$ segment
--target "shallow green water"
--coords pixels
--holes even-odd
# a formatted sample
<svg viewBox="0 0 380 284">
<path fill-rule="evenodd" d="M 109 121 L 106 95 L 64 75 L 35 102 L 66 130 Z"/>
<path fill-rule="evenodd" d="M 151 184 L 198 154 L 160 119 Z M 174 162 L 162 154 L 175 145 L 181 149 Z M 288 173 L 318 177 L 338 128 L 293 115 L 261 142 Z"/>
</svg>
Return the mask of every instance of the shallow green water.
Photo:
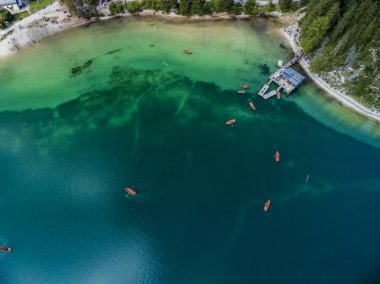
<svg viewBox="0 0 380 284">
<path fill-rule="evenodd" d="M 156 69 L 171 71 L 198 80 L 215 83 L 224 88 L 236 88 L 242 81 L 256 79 L 265 80 L 266 74 L 257 74 L 258 64 L 268 64 L 272 72 L 276 64 L 272 58 L 288 56 L 276 41 L 267 41 L 265 30 L 269 27 L 262 22 L 246 23 L 218 22 L 216 29 L 214 23 L 206 22 L 193 23 L 188 21 L 175 20 L 169 23 L 152 19 L 137 21 L 133 19 L 119 19 L 111 22 L 95 24 L 67 32 L 52 39 L 46 39 L 34 49 L 23 50 L 17 57 L 1 64 L 0 72 L 8 75 L 1 77 L 0 82 L 3 87 L 1 109 L 19 109 L 54 106 L 77 96 L 82 92 L 107 86 L 109 73 L 115 64 L 147 70 Z M 78 76 L 70 76 L 71 69 L 83 65 L 89 59 L 93 63 Z M 194 50 L 194 56 L 184 56 L 182 50 L 187 48 Z M 256 90 L 262 82 L 257 82 Z"/>
<path fill-rule="evenodd" d="M 380 177 L 378 169 L 379 152 L 376 126 L 339 108 L 339 119 L 324 108 L 326 100 L 314 86 L 305 85 L 289 99 L 264 101 L 252 94 L 237 95 L 236 88 L 243 82 L 252 83 L 254 94 L 262 85 L 277 59 L 291 56 L 270 33 L 272 24 L 263 20 L 252 22 L 201 22 L 121 19 L 74 30 L 44 41 L 36 48 L 24 50 L 15 57 L 2 62 L 0 66 L 1 101 L 0 124 L 0 190 L 2 197 L 0 204 L 0 243 L 14 247 L 11 255 L 0 255 L 0 279 L 2 283 L 367 283 L 377 277 L 380 257 L 380 228 L 377 221 L 380 216 Z M 139 194 L 134 198 L 124 195 L 124 186 L 134 186 Z M 272 199 L 271 210 L 266 214 L 261 210 L 266 199 Z M 281 153 L 281 162 L 277 165 L 272 159 L 277 148 Z M 229 128 L 224 123 L 231 118 L 237 118 L 237 125 Z M 252 112 L 248 106 L 249 99 L 254 99 L 258 111 Z M 181 52 L 187 47 L 195 53 L 188 57 Z"/>
</svg>

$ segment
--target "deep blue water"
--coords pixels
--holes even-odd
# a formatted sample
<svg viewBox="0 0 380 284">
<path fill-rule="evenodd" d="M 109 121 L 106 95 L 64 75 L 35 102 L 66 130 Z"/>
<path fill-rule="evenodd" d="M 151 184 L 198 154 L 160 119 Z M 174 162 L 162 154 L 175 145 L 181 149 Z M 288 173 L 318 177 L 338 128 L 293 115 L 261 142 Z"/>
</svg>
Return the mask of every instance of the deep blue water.
<svg viewBox="0 0 380 284">
<path fill-rule="evenodd" d="M 294 104 L 285 100 L 262 101 L 254 96 L 257 112 L 248 109 L 248 97 L 237 96 L 234 90 L 220 90 L 216 85 L 193 81 L 171 72 L 138 70 L 116 67 L 110 76 L 110 88 L 83 94 L 78 98 L 55 108 L 0 113 L 0 243 L 14 247 L 13 254 L 0 254 L 0 283 L 296 283 L 378 283 L 380 264 L 380 150 L 330 129 L 311 118 Z M 124 186 L 133 186 L 139 194 L 135 197 L 125 196 Z M 142 84 L 160 75 L 160 84 L 147 88 Z M 273 202 L 269 212 L 263 213 L 263 204 L 268 198 Z M 277 148 L 281 154 L 281 163 L 274 163 L 273 156 Z M 224 122 L 233 117 L 237 119 L 235 127 L 227 127 Z M 187 91 L 186 97 L 172 95 L 179 88 Z"/>
</svg>

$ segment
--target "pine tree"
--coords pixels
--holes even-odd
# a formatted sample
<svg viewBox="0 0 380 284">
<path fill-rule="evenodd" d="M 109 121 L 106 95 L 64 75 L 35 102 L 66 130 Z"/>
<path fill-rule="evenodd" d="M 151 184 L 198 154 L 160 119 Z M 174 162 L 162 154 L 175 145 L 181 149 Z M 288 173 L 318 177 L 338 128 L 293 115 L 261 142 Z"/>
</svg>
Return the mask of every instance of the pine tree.
<svg viewBox="0 0 380 284">
<path fill-rule="evenodd" d="M 244 8 L 243 10 L 245 14 L 252 15 L 256 15 L 258 13 L 258 9 L 256 5 L 255 0 L 247 0 L 244 6 Z"/>
<path fill-rule="evenodd" d="M 161 10 L 167 13 L 168 13 L 173 9 L 177 9 L 178 4 L 176 0 L 161 0 Z"/>
<path fill-rule="evenodd" d="M 279 3 L 280 9 L 284 11 L 286 11 L 290 9 L 292 4 L 292 0 L 280 0 Z"/>
<path fill-rule="evenodd" d="M 179 13 L 182 15 L 188 15 L 186 16 L 190 15 L 191 1 L 192 0 L 180 0 L 179 7 Z"/>
<path fill-rule="evenodd" d="M 233 10 L 234 5 L 234 1 L 232 0 L 219 0 L 219 8 L 221 12 L 232 12 Z"/>
<path fill-rule="evenodd" d="M 305 17 L 300 21 L 301 33 L 301 46 L 304 52 L 308 53 L 309 57 L 313 59 L 311 66 L 312 71 L 318 72 L 335 70 L 338 67 L 350 67 L 355 71 L 355 76 L 346 78 L 345 88 L 353 95 L 357 97 L 373 106 L 380 107 L 380 95 L 378 87 L 380 80 L 379 63 L 377 58 L 380 58 L 380 0 L 311 0 L 308 6 Z"/>
<path fill-rule="evenodd" d="M 304 52 L 308 52 L 313 51 L 319 47 L 323 40 L 326 34 L 329 27 L 329 21 L 328 19 L 325 15 L 324 17 L 320 17 L 314 20 L 311 25 L 306 34 L 302 39 L 301 37 L 301 45 Z"/>
<path fill-rule="evenodd" d="M 204 15 L 205 13 L 204 7 L 206 2 L 205 0 L 192 0 L 191 7 L 190 11 L 191 15 Z"/>
<path fill-rule="evenodd" d="M 7 26 L 7 22 L 9 22 L 12 18 L 13 17 L 11 13 L 7 10 L 3 8 L 0 8 L 0 28 L 5 28 Z"/>
</svg>

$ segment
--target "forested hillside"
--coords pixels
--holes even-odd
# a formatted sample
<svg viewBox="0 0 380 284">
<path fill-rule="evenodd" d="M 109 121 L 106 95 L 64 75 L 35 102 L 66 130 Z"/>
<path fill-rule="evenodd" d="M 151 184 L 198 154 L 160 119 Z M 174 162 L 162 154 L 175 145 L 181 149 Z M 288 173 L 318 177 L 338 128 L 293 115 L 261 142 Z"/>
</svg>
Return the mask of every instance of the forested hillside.
<svg viewBox="0 0 380 284">
<path fill-rule="evenodd" d="M 311 69 L 315 72 L 322 73 L 332 71 L 338 69 L 340 72 L 333 72 L 326 74 L 335 78 L 337 84 L 343 85 L 346 91 L 358 99 L 373 106 L 380 107 L 380 59 L 380 0 L 311 0 L 307 8 L 305 17 L 300 21 L 301 33 L 301 37 L 300 41 L 303 51 L 307 53 L 312 60 Z"/>
<path fill-rule="evenodd" d="M 276 7 L 272 4 L 264 6 L 257 6 L 254 0 L 246 0 L 244 5 L 240 2 L 234 2 L 234 0 L 163 0 L 129 0 L 125 1 L 122 0 L 118 1 L 114 1 L 108 6 L 112 15 L 125 13 L 126 11 L 133 13 L 146 9 L 161 11 L 165 13 L 174 12 L 178 14 L 190 16 L 193 15 L 202 15 L 221 12 L 238 15 L 243 12 L 249 15 L 263 14 L 275 10 Z M 99 2 L 98 0 L 60 0 L 67 5 L 71 13 L 78 15 L 85 18 L 100 16 L 96 9 Z"/>
</svg>

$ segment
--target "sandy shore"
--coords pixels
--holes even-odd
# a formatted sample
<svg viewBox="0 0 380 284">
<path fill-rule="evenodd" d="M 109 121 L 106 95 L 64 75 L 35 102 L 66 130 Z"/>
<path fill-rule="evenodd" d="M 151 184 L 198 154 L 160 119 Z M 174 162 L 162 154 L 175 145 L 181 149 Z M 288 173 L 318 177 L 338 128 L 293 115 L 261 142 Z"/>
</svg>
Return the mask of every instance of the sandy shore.
<svg viewBox="0 0 380 284">
<path fill-rule="evenodd" d="M 351 97 L 347 95 L 344 91 L 334 87 L 329 84 L 319 75 L 310 71 L 310 65 L 308 61 L 303 56 L 299 63 L 304 70 L 308 75 L 317 85 L 323 89 L 329 94 L 346 106 L 367 117 L 375 120 L 380 121 L 380 111 L 373 109 L 371 109 L 361 104 L 357 101 Z M 297 33 L 295 32 L 298 28 L 297 24 L 283 28 L 282 28 L 282 34 L 286 37 L 290 44 L 295 54 L 300 54 L 301 50 L 297 42 L 299 41 L 295 38 Z"/>
<path fill-rule="evenodd" d="M 36 13 L 15 23 L 15 24 L 8 28 L 0 31 L 0 37 L 3 38 L 0 42 L 0 58 L 13 54 L 22 47 L 34 45 L 42 38 L 53 35 L 67 29 L 79 26 L 91 22 L 91 20 L 80 19 L 75 16 L 71 16 L 66 7 L 63 6 L 57 1 Z M 200 17 L 196 16 L 191 17 L 191 19 L 212 20 L 238 18 L 238 19 L 249 18 L 249 16 L 244 14 L 236 16 L 232 16 L 225 13 L 217 13 L 219 14 L 208 15 Z M 188 17 L 172 13 L 166 14 L 159 11 L 149 10 L 144 10 L 137 15 L 142 16 L 156 16 L 168 18 L 186 18 Z M 110 13 L 103 5 L 100 10 L 106 15 Z M 113 18 L 112 16 L 99 17 L 99 20 L 107 20 Z M 124 13 L 116 16 L 132 16 L 128 13 Z"/>
<path fill-rule="evenodd" d="M 81 25 L 88 22 L 88 21 L 70 15 L 66 8 L 62 6 L 59 2 L 54 2 L 54 3 L 34 14 L 17 22 L 9 28 L 0 31 L 0 37 L 6 37 L 0 41 L 0 57 L 8 56 L 14 53 L 22 47 L 34 44 L 43 37 L 50 36 L 64 30 Z"/>
</svg>

